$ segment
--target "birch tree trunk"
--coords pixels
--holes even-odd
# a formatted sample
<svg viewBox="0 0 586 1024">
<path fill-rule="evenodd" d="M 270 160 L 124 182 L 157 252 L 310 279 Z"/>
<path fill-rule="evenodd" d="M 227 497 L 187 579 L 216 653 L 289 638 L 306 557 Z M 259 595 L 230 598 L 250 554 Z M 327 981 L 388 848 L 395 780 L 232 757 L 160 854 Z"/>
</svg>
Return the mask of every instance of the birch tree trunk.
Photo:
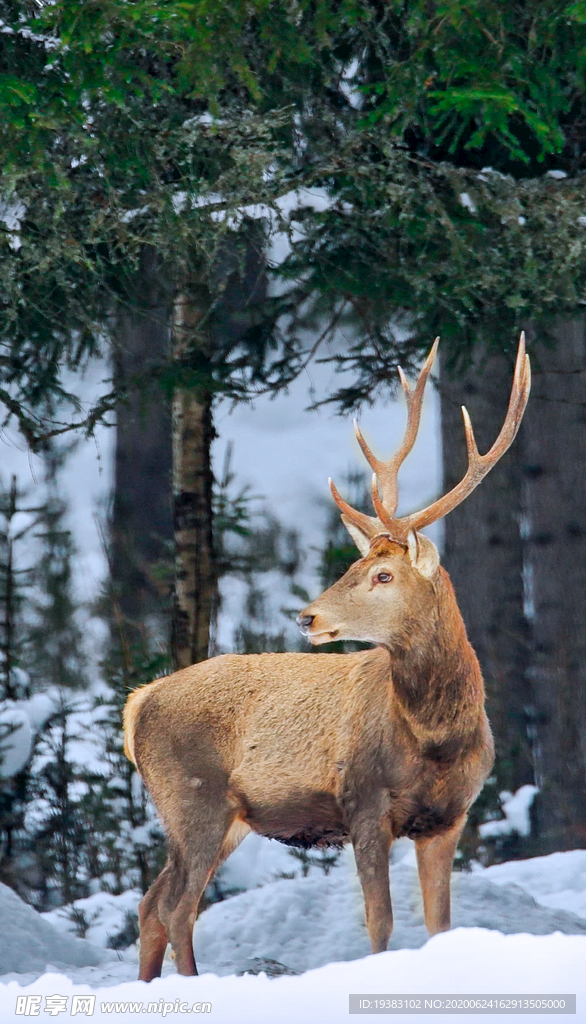
<svg viewBox="0 0 586 1024">
<path fill-rule="evenodd" d="M 210 633 L 218 603 L 218 566 L 213 543 L 213 480 L 211 448 L 215 435 L 212 412 L 213 394 L 210 384 L 198 384 L 198 379 L 209 382 L 231 355 L 256 320 L 256 308 L 266 295 L 266 275 L 263 232 L 256 221 L 246 223 L 242 236 L 227 237 L 207 280 L 198 282 L 194 276 L 176 298 L 173 319 L 173 355 L 176 360 L 186 360 L 191 370 L 185 381 L 190 387 L 176 386 L 173 399 L 173 507 L 176 556 L 175 592 L 172 638 L 173 658 L 176 670 L 207 658 L 210 651 Z"/>
<path fill-rule="evenodd" d="M 213 546 L 213 476 L 211 462 L 211 445 L 215 435 L 212 418 L 212 395 L 201 387 L 185 387 L 180 384 L 175 388 L 172 405 L 173 431 L 173 510 L 176 562 L 172 641 L 172 652 L 175 669 L 181 669 L 208 657 L 210 629 L 217 593 L 217 576 Z M 207 307 L 203 293 L 199 298 L 195 288 L 179 295 L 175 301 L 173 321 L 173 354 L 176 359 L 184 358 L 193 351 L 197 341 L 202 313 Z"/>
<path fill-rule="evenodd" d="M 515 443 L 471 496 L 444 520 L 445 544 L 443 562 L 453 581 L 470 640 L 479 658 L 487 689 L 487 710 L 495 738 L 496 750 L 495 771 L 499 788 L 514 790 L 534 780 L 530 739 L 531 693 L 528 675 L 530 656 L 530 625 L 527 618 L 524 588 L 524 543 L 521 530 L 523 473 L 521 444 L 519 436 Z M 497 437 L 505 417 L 513 374 L 512 361 L 499 354 L 480 351 L 469 371 L 457 380 L 449 380 L 443 365 L 441 376 L 441 417 L 445 491 L 454 486 L 464 474 L 467 461 L 461 406 L 465 404 L 471 416 L 480 453 L 486 452 Z"/>
<path fill-rule="evenodd" d="M 534 606 L 534 657 L 532 681 L 537 713 L 535 755 L 536 782 L 541 788 L 533 808 L 538 845 L 535 851 L 541 853 L 586 846 L 586 390 L 586 337 L 584 316 L 556 324 L 554 348 L 539 344 L 531 346 L 534 382 L 525 422 L 525 459 L 527 466 L 527 509 L 529 521 L 529 550 Z"/>
</svg>

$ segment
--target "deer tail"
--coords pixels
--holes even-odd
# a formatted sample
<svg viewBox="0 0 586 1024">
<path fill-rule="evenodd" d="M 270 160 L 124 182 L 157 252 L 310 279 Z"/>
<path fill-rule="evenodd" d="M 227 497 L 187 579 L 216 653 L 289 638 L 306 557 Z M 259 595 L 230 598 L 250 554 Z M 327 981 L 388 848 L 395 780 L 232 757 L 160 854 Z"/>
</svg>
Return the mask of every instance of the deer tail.
<svg viewBox="0 0 586 1024">
<path fill-rule="evenodd" d="M 139 769 L 135 756 L 135 751 L 134 747 L 136 728 L 138 716 L 143 702 L 149 691 L 150 684 L 146 684 L 136 689 L 131 693 L 126 702 L 123 713 L 124 733 L 124 752 L 128 759 Z"/>
</svg>

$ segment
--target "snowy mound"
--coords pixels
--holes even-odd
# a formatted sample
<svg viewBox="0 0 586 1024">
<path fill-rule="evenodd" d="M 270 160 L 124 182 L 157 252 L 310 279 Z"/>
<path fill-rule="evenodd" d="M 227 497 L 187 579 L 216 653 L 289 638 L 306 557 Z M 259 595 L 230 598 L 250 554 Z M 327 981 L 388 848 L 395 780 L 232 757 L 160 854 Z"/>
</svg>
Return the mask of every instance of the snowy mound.
<svg viewBox="0 0 586 1024">
<path fill-rule="evenodd" d="M 460 929 L 431 938 L 423 948 L 392 951 L 347 963 L 332 963 L 298 977 L 217 977 L 210 973 L 191 978 L 173 975 L 145 984 L 131 977 L 92 979 L 80 979 L 47 974 L 22 988 L 14 981 L 0 986 L 0 1019 L 3 1024 L 17 1024 L 28 1018 L 15 1014 L 16 998 L 34 994 L 42 999 L 41 1019 L 49 1020 L 44 1012 L 45 1000 L 59 992 L 67 1001 L 67 1010 L 59 1017 L 68 1021 L 74 996 L 95 992 L 95 1004 L 91 1014 L 92 1024 L 131 1020 L 137 1024 L 150 1024 L 161 1019 L 161 1008 L 153 1014 L 152 1005 L 164 1008 L 165 1022 L 206 1019 L 218 1024 L 301 1024 L 340 1024 L 348 1019 L 349 993 L 456 993 L 467 994 L 506 993 L 577 994 L 578 1012 L 573 1021 L 584 1021 L 583 1009 L 586 1004 L 586 937 L 556 934 L 546 936 L 506 935 L 480 929 Z M 200 1010 L 202 1001 L 209 1001 L 211 1009 L 204 1018 L 194 1018 L 191 1012 L 175 1012 L 177 1003 Z M 432 1024 L 455 1019 L 455 1015 L 443 1016 L 424 1014 L 411 1018 L 422 1024 Z M 524 1024 L 531 1024 L 560 1018 L 530 1013 L 521 1017 Z M 512 1021 L 507 1012 L 490 1018 L 496 1021 Z M 339 932 L 342 922 L 331 921 L 332 936 Z M 386 1019 L 407 1021 L 406 1015 Z"/>
<path fill-rule="evenodd" d="M 106 959 L 111 959 L 114 955 L 87 942 L 59 931 L 46 921 L 30 906 L 23 901 L 8 887 L 0 882 L 0 919 L 4 922 L 0 934 L 0 973 L 44 971 L 48 965 L 62 969 L 100 964 Z"/>
<path fill-rule="evenodd" d="M 233 973 L 235 964 L 256 958 L 273 959 L 298 973 L 335 961 L 353 960 L 370 954 L 370 946 L 365 926 L 363 898 L 351 851 L 346 849 L 339 865 L 326 877 L 320 871 L 306 878 L 280 879 L 212 905 L 202 914 L 195 927 L 195 957 L 206 968 L 220 974 Z M 459 873 L 453 875 L 452 894 L 452 927 L 480 927 L 508 934 L 526 932 L 541 935 L 557 932 L 586 935 L 586 920 L 566 911 L 538 905 L 532 895 L 516 884 L 495 884 L 482 872 L 477 874 Z M 394 918 L 394 927 L 389 949 L 420 948 L 428 939 L 423 918 L 422 903 L 416 869 L 408 856 L 390 868 Z"/>
<path fill-rule="evenodd" d="M 263 970 L 273 978 L 286 971 L 300 974 L 332 962 L 372 960 L 364 919 L 364 905 L 351 847 L 346 848 L 328 874 L 314 865 L 303 878 L 303 868 L 282 845 L 251 835 L 228 861 L 223 874 L 224 891 L 241 892 L 212 905 L 202 914 L 195 928 L 195 952 L 201 972 L 211 971 L 222 977 Z M 496 942 L 498 933 L 542 936 L 554 932 L 575 935 L 580 944 L 586 942 L 586 917 L 566 911 L 572 898 L 577 910 L 586 900 L 586 851 L 580 850 L 453 874 L 452 888 L 453 928 L 464 928 L 471 941 L 483 929 L 480 945 Z M 0 957 L 1 980 L 29 986 L 48 964 L 67 963 L 66 974 L 74 984 L 108 988 L 135 980 L 137 972 L 137 952 L 135 946 L 116 955 L 104 949 L 100 951 L 68 934 L 72 921 L 65 907 L 40 917 L 7 889 L 9 899 L 0 905 L 5 933 L 9 933 L 12 957 Z M 412 842 L 400 839 L 392 851 L 391 880 L 395 925 L 390 948 L 399 957 L 428 945 Z M 106 943 L 122 929 L 127 915 L 133 912 L 141 895 L 135 890 L 115 896 L 103 892 L 75 903 L 89 922 L 88 933 L 95 942 Z M 42 928 L 49 929 L 46 951 L 32 955 L 43 937 Z M 166 959 L 162 973 L 177 979 L 174 961 Z M 549 936 L 557 949 L 564 935 Z M 85 951 L 81 958 L 73 957 L 71 949 Z M 56 936 L 49 920 L 63 933 Z M 67 951 L 57 948 L 56 938 Z"/>
<path fill-rule="evenodd" d="M 497 885 L 519 885 L 533 896 L 540 905 L 567 910 L 586 918 L 586 850 L 579 850 L 554 853 L 547 856 L 520 861 L 507 862 L 484 869 L 483 874 Z"/>
<path fill-rule="evenodd" d="M 89 942 L 104 947 L 112 945 L 123 929 L 127 915 L 136 915 L 142 894 L 139 890 L 130 890 L 117 895 L 106 892 L 99 892 L 87 897 L 76 900 L 72 906 L 78 913 L 83 915 L 87 923 L 86 936 Z M 42 918 L 63 933 L 75 934 L 75 923 L 70 913 L 71 907 L 64 906 L 42 914 Z"/>
</svg>

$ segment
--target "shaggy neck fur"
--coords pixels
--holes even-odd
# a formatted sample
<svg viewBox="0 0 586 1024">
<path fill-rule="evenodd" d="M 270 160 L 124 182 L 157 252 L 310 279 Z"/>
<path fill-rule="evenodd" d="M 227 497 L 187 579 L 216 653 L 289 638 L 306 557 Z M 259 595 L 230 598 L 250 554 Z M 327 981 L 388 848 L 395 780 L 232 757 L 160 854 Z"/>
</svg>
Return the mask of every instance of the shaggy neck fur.
<svg viewBox="0 0 586 1024">
<path fill-rule="evenodd" d="M 427 734 L 436 733 L 446 737 L 455 729 L 460 733 L 475 730 L 484 705 L 484 688 L 478 660 L 467 638 L 464 623 L 457 605 L 452 585 L 447 572 L 440 567 L 436 578 L 429 585 L 428 604 L 423 615 L 419 613 L 406 623 L 401 635 L 391 647 L 393 689 L 395 696 L 411 723 Z"/>
</svg>

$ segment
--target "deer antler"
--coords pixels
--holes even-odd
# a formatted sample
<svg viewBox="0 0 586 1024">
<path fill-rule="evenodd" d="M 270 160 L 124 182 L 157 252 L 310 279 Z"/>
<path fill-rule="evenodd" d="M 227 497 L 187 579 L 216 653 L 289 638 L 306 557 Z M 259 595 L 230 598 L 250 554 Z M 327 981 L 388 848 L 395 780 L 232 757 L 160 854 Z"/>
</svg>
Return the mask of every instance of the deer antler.
<svg viewBox="0 0 586 1024">
<path fill-rule="evenodd" d="M 418 378 L 415 388 L 411 388 L 401 368 L 397 369 L 407 402 L 408 414 L 407 424 L 402 444 L 394 456 L 387 462 L 383 462 L 375 457 L 366 443 L 356 421 L 353 421 L 358 442 L 369 464 L 374 471 L 372 483 L 372 498 L 377 517 L 371 517 L 354 509 L 342 499 L 333 481 L 329 480 L 330 487 L 335 501 L 345 517 L 371 539 L 383 532 L 396 533 L 396 522 L 393 518 L 398 502 L 398 489 L 397 480 L 399 468 L 414 446 L 420 422 L 422 401 L 425 388 L 437 351 L 440 338 L 436 338 Z M 382 502 L 378 492 L 379 481 L 382 489 Z"/>
<path fill-rule="evenodd" d="M 406 529 L 420 529 L 443 517 L 459 505 L 477 486 L 510 447 L 518 431 L 529 397 L 531 382 L 530 362 L 525 350 L 525 334 L 521 332 L 509 405 L 504 423 L 498 436 L 488 453 L 481 456 L 478 451 L 470 418 L 466 408 L 462 407 L 468 454 L 468 466 L 465 476 L 449 493 L 440 498 L 424 509 L 397 521 Z"/>
<path fill-rule="evenodd" d="M 508 411 L 499 435 L 488 453 L 482 457 L 478 452 L 468 411 L 463 406 L 463 413 L 468 455 L 468 468 L 464 477 L 449 493 L 422 510 L 398 519 L 394 518 L 398 502 L 397 480 L 399 468 L 414 446 L 420 422 L 423 394 L 437 351 L 439 337 L 435 342 L 420 373 L 416 386 L 412 391 L 401 369 L 399 374 L 408 405 L 408 420 L 402 444 L 394 456 L 386 462 L 380 461 L 371 453 L 355 421 L 356 435 L 361 448 L 374 473 L 372 483 L 372 497 L 376 518 L 360 513 L 344 501 L 330 479 L 330 485 L 334 499 L 345 517 L 371 539 L 381 533 L 389 533 L 391 538 L 405 544 L 410 530 L 418 530 L 441 518 L 451 511 L 471 493 L 511 445 L 517 433 L 528 399 L 531 380 L 529 359 L 525 351 L 525 335 L 521 333 Z M 379 484 L 382 492 L 382 501 L 379 493 Z"/>
<path fill-rule="evenodd" d="M 408 419 L 403 442 L 393 457 L 386 462 L 380 461 L 372 454 L 365 441 L 356 420 L 354 424 L 357 439 L 364 454 L 375 475 L 373 482 L 373 498 L 375 509 L 380 518 L 379 504 L 383 514 L 392 520 L 398 504 L 398 470 L 414 446 L 420 423 L 422 401 L 425 388 L 437 351 L 440 337 L 436 338 L 418 378 L 416 387 L 412 390 L 402 369 L 397 368 L 407 403 Z M 378 497 L 377 481 L 382 491 L 382 506 Z"/>
</svg>

